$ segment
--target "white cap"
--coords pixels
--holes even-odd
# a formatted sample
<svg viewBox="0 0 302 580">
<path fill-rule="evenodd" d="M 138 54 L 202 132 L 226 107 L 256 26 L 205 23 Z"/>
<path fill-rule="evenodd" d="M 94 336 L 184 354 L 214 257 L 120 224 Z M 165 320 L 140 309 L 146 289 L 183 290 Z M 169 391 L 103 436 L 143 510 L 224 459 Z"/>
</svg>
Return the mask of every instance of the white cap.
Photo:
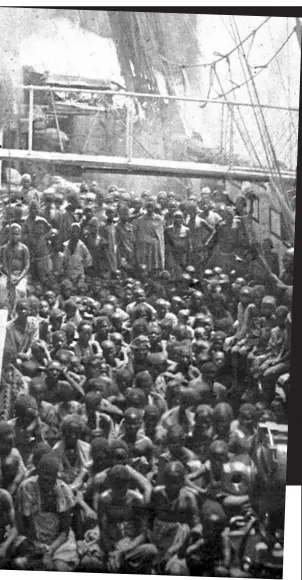
<svg viewBox="0 0 302 580">
<path fill-rule="evenodd" d="M 251 182 L 246 181 L 244 182 L 243 182 L 241 186 L 241 190 L 242 194 L 244 194 L 253 189 L 253 186 Z"/>
</svg>

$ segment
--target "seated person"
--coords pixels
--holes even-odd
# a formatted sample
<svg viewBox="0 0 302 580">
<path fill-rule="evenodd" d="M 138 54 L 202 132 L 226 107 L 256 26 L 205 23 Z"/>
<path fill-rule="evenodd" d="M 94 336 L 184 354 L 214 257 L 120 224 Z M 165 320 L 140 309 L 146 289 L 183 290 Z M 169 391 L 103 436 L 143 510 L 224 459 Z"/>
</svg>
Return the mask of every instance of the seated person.
<svg viewBox="0 0 302 580">
<path fill-rule="evenodd" d="M 55 405 L 55 411 L 57 416 L 60 424 L 62 422 L 66 415 L 75 414 L 82 415 L 84 411 L 82 405 L 78 401 L 74 400 L 74 390 L 68 381 L 58 381 L 57 390 L 57 394 L 60 402 Z"/>
<path fill-rule="evenodd" d="M 200 523 L 199 514 L 199 509 L 195 495 L 191 489 L 185 486 L 185 467 L 178 461 L 174 461 L 167 464 L 164 469 L 163 476 L 163 485 L 155 487 L 152 491 L 150 505 L 150 521 L 152 542 L 156 547 L 158 551 L 158 557 L 161 571 L 165 574 L 174 575 L 188 575 L 188 570 L 184 558 L 179 558 L 179 552 L 188 536 L 191 529 L 198 528 Z"/>
<path fill-rule="evenodd" d="M 191 435 L 186 438 L 186 446 L 193 451 L 203 464 L 208 459 L 209 449 L 214 437 L 213 414 L 213 409 L 208 405 L 202 404 L 197 407 L 195 411 L 194 424 L 193 430 Z"/>
<path fill-rule="evenodd" d="M 290 345 L 291 323 L 289 317 L 289 312 L 287 306 L 279 306 L 276 310 L 276 326 L 272 329 L 267 349 L 263 356 L 257 357 L 254 361 L 252 369 L 254 376 L 261 379 L 264 395 L 267 401 L 272 400 L 273 396 L 273 391 L 275 383 L 279 376 L 288 371 L 290 366 Z"/>
<path fill-rule="evenodd" d="M 142 424 L 143 417 L 142 410 L 131 407 L 124 412 L 124 433 L 123 433 L 117 437 L 128 444 L 129 456 L 131 460 L 130 465 L 145 475 L 152 469 L 153 449 L 152 441 L 141 432 L 140 428 Z"/>
<path fill-rule="evenodd" d="M 201 404 L 207 404 L 213 406 L 218 403 L 226 400 L 228 395 L 226 387 L 220 383 L 216 381 L 217 369 L 214 363 L 210 362 L 206 362 L 200 366 L 201 378 L 195 380 L 190 382 L 189 385 L 190 388 L 195 390 L 198 395 Z"/>
<path fill-rule="evenodd" d="M 135 381 L 135 386 L 140 389 L 145 393 L 147 401 L 145 402 L 149 405 L 155 405 L 159 410 L 161 416 L 167 409 L 167 405 L 165 400 L 162 395 L 161 395 L 156 391 L 153 379 L 151 375 L 148 371 L 142 371 L 136 374 Z"/>
<path fill-rule="evenodd" d="M 163 414 L 156 428 L 156 442 L 165 442 L 168 430 L 171 426 L 178 425 L 183 428 L 186 436 L 190 435 L 192 433 L 194 424 L 194 413 L 192 409 L 192 397 L 187 395 L 185 391 L 181 387 L 178 381 L 174 381 L 170 383 L 168 396 L 171 398 L 171 405 L 169 410 Z"/>
<path fill-rule="evenodd" d="M 116 425 L 110 414 L 103 411 L 106 401 L 104 400 L 100 391 L 89 391 L 85 398 L 85 416 L 86 422 L 89 432 L 89 439 L 92 439 L 96 437 L 102 437 L 108 440 L 112 440 L 114 438 L 116 430 Z M 108 407 L 110 411 L 111 404 L 108 401 Z"/>
<path fill-rule="evenodd" d="M 59 432 L 60 420 L 57 414 L 55 406 L 45 400 L 47 397 L 47 386 L 45 380 L 41 377 L 34 377 L 29 384 L 29 394 L 34 397 L 37 403 L 39 416 L 42 423 L 41 427 L 43 439 L 53 445 L 59 439 Z"/>
<path fill-rule="evenodd" d="M 180 461 L 185 468 L 186 472 L 191 472 L 201 467 L 201 464 L 195 455 L 196 454 L 185 446 L 185 434 L 183 428 L 178 425 L 170 426 L 167 432 L 165 445 L 168 449 L 158 457 L 156 485 L 161 485 L 163 482 L 163 477 L 165 466 L 172 461 Z"/>
<path fill-rule="evenodd" d="M 202 532 L 193 530 L 190 534 L 182 550 L 186 557 L 186 563 L 189 575 L 209 577 L 229 576 L 229 569 L 231 561 L 231 546 L 227 524 L 227 519 L 223 509 L 218 503 L 210 500 L 206 500 L 201 510 Z"/>
<path fill-rule="evenodd" d="M 74 505 L 73 495 L 70 489 L 62 480 L 58 479 L 59 469 L 58 460 L 50 453 L 41 458 L 37 467 L 37 474 L 25 480 L 21 485 L 18 491 L 18 504 L 20 512 L 20 533 L 24 535 L 27 546 L 26 556 L 18 559 L 18 564 L 21 569 L 35 569 L 44 569 L 54 571 L 73 571 L 78 563 L 78 558 L 75 538 L 71 526 L 71 511 Z"/>
<path fill-rule="evenodd" d="M 252 449 L 255 438 L 257 425 L 256 420 L 256 409 L 253 405 L 249 403 L 245 403 L 240 407 L 239 412 L 238 419 L 233 421 L 232 420 L 231 429 L 232 432 L 237 432 L 244 437 L 249 453 Z"/>
<path fill-rule="evenodd" d="M 177 362 L 173 363 L 167 370 L 167 376 L 174 376 L 174 378 L 178 378 L 182 382 L 188 382 L 193 379 L 200 377 L 200 373 L 198 369 L 192 365 L 192 351 L 191 346 L 187 345 L 181 345 L 181 343 L 177 349 Z"/>
<path fill-rule="evenodd" d="M 216 405 L 213 410 L 213 419 L 214 433 L 213 440 L 221 440 L 228 444 L 231 431 L 232 427 L 233 415 L 233 410 L 230 404 L 223 402 Z"/>
<path fill-rule="evenodd" d="M 148 543 L 146 532 L 147 528 L 145 510 L 146 504 L 144 498 L 140 493 L 129 488 L 129 473 L 125 465 L 117 464 L 110 469 L 108 474 L 109 488 L 100 495 L 98 503 L 98 522 L 100 530 L 100 544 L 103 550 L 103 563 L 101 570 L 118 573 L 151 573 L 153 563 L 157 555 L 157 550 L 152 544 Z"/>
<path fill-rule="evenodd" d="M 18 488 L 26 473 L 26 469 L 19 451 L 14 445 L 14 427 L 7 422 L 1 421 L 0 424 L 0 485 L 1 489 L 6 490 L 12 498 L 16 493 Z"/>
<path fill-rule="evenodd" d="M 14 432 L 15 445 L 19 452 L 26 467 L 29 464 L 34 446 L 39 442 L 44 441 L 43 434 L 42 423 L 39 415 L 38 406 L 36 401 L 31 395 L 21 395 L 15 404 L 15 418 L 10 420 L 9 423 L 13 426 Z"/>
<path fill-rule="evenodd" d="M 7 569 L 14 561 L 18 554 L 18 549 L 16 539 L 17 539 L 18 533 L 13 500 L 9 492 L 1 487 L 0 490 L 0 511 L 1 515 L 0 524 L 0 569 Z"/>
<path fill-rule="evenodd" d="M 85 423 L 83 418 L 77 414 L 72 414 L 66 416 L 63 420 L 61 426 L 61 438 L 53 447 L 52 452 L 59 462 L 60 478 L 72 487 L 72 489 L 77 489 L 78 485 L 78 480 L 90 461 L 90 445 L 84 440 L 86 428 Z"/>
<path fill-rule="evenodd" d="M 228 463 L 229 459 L 228 445 L 223 441 L 217 440 L 212 442 L 209 449 L 209 457 L 201 468 L 190 474 L 186 478 L 187 483 L 193 487 L 199 493 L 204 490 L 206 490 L 208 498 L 218 501 L 224 496 L 224 466 Z M 198 479 L 201 483 L 197 486 L 193 483 Z"/>
</svg>

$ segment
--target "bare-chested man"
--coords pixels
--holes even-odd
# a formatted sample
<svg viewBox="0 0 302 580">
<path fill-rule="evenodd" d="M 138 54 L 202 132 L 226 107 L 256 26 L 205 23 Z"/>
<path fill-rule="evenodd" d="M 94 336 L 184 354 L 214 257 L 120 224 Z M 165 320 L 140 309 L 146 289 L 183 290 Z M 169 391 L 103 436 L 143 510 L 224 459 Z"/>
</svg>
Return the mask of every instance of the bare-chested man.
<svg viewBox="0 0 302 580">
<path fill-rule="evenodd" d="M 8 242 L 2 249 L 2 271 L 7 277 L 7 288 L 9 307 L 11 311 L 14 307 L 16 300 L 26 296 L 27 278 L 26 276 L 28 272 L 30 264 L 30 255 L 27 246 L 20 241 L 21 237 L 21 225 L 14 223 L 10 227 L 10 238 Z"/>
</svg>

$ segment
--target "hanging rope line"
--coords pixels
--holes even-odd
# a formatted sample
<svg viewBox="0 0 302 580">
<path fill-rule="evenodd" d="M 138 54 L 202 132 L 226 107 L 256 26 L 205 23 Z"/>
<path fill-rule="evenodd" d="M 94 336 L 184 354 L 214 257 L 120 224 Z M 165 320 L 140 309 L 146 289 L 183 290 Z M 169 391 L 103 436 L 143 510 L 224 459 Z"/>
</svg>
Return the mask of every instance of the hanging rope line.
<svg viewBox="0 0 302 580">
<path fill-rule="evenodd" d="M 251 80 L 254 93 L 259 108 L 258 112 L 261 118 L 264 130 L 264 135 L 266 135 L 269 144 L 269 148 L 265 148 L 267 155 L 272 161 L 272 168 L 278 171 L 280 179 L 281 184 L 281 178 L 280 165 L 276 155 L 275 151 L 267 125 L 262 109 L 260 105 L 260 101 L 257 88 L 253 77 Z M 248 73 L 250 77 L 252 73 L 249 63 L 245 54 L 241 48 L 243 60 L 245 64 Z M 240 40 L 240 35 L 236 20 L 234 16 L 231 17 L 234 26 L 235 34 L 237 34 L 238 39 Z M 261 127 L 258 119 L 257 110 L 253 109 L 257 122 L 259 129 L 260 134 L 262 135 Z M 253 102 L 252 97 L 251 98 L 251 102 Z"/>
<path fill-rule="evenodd" d="M 261 168 L 262 165 L 257 153 L 258 152 L 254 149 L 253 144 L 249 136 L 249 133 L 243 119 L 242 114 L 238 106 L 237 108 L 242 121 L 248 137 L 248 141 L 247 141 L 237 120 L 234 117 L 234 121 L 236 125 L 241 138 L 249 154 L 251 154 L 251 149 L 254 154 Z M 227 106 L 229 111 L 231 106 L 228 102 L 224 95 L 223 91 L 223 87 L 219 76 L 216 69 L 215 70 L 216 76 L 220 89 L 222 92 L 222 96 L 225 98 Z M 247 142 L 250 141 L 250 143 Z"/>
<path fill-rule="evenodd" d="M 256 67 L 258 66 L 253 66 L 254 69 L 259 68 L 259 69 L 253 76 L 252 74 L 252 78 L 255 78 L 264 71 L 277 56 L 288 42 L 295 32 L 294 28 L 280 47 L 267 62 L 266 64 Z M 228 90 L 225 94 L 226 96 L 231 93 L 234 91 L 232 90 L 237 90 L 241 88 L 250 82 L 251 82 L 251 78 L 238 85 L 234 88 Z M 214 99 L 218 99 L 222 97 L 224 95 L 219 95 Z"/>
<path fill-rule="evenodd" d="M 290 98 L 288 93 L 286 89 L 285 83 L 280 64 L 279 59 L 277 54 L 276 59 L 276 61 L 281 81 L 286 101 L 289 108 L 290 121 L 293 128 L 293 131 L 296 138 L 298 137 L 298 132 L 294 122 L 292 112 L 290 109 Z M 274 41 L 271 28 L 270 23 L 268 23 L 268 27 L 272 46 L 274 46 Z"/>
<path fill-rule="evenodd" d="M 247 138 L 249 141 L 253 152 L 258 163 L 261 168 L 262 164 L 260 159 L 258 155 L 257 149 L 254 145 L 253 141 L 251 137 L 246 124 L 244 118 L 242 111 L 240 107 L 237 107 L 238 114 L 245 131 Z M 232 74 L 231 63 L 229 59 L 228 58 L 228 63 L 230 79 L 233 85 L 235 85 Z M 236 97 L 235 93 L 233 97 L 236 101 Z"/>
<path fill-rule="evenodd" d="M 292 212 L 290 208 L 290 203 L 282 181 L 280 167 L 270 135 L 261 107 L 260 106 L 258 112 L 261 117 L 264 129 L 264 134 L 267 138 L 269 146 L 269 149 L 265 149 L 267 153 L 269 152 L 273 160 L 273 169 L 278 173 L 278 182 L 273 178 L 270 179 L 270 186 L 275 192 L 279 201 L 282 211 L 282 215 L 287 227 L 287 230 L 292 242 L 294 238 L 294 225 L 292 216 Z M 231 16 L 233 27 L 238 38 L 240 41 L 240 35 L 236 21 L 234 16 Z M 252 85 L 256 100 L 260 104 L 258 92 L 253 78 L 252 80 Z M 250 66 L 247 60 L 246 56 L 243 51 L 243 57 L 248 73 L 251 74 Z M 258 120 L 255 108 L 254 110 L 256 119 Z"/>
<path fill-rule="evenodd" d="M 263 128 L 261 127 L 261 123 L 258 118 L 257 113 L 255 109 L 253 109 L 253 113 L 255 117 L 256 123 L 258 128 L 262 143 L 267 162 L 270 171 L 273 171 L 273 166 L 272 161 L 269 150 L 267 147 L 265 142 Z M 246 56 L 243 50 L 239 50 L 239 55 L 242 69 L 246 82 L 251 73 L 248 68 L 248 75 L 246 72 L 244 64 L 248 67 L 246 57 Z M 232 33 L 230 33 L 234 41 L 237 42 L 235 25 L 232 21 L 232 16 L 230 22 L 232 30 Z M 247 87 L 251 103 L 254 104 L 254 98 L 248 85 Z M 240 38 L 239 31 L 238 33 L 238 38 Z"/>
<path fill-rule="evenodd" d="M 235 46 L 234 48 L 224 55 L 223 55 L 214 61 L 205 63 L 179 63 L 168 60 L 168 59 L 160 54 L 161 58 L 169 64 L 181 68 L 189 68 L 206 67 L 210 67 L 217 64 L 222 61 L 226 58 L 230 56 L 240 48 L 241 44 L 243 44 L 259 31 L 270 19 L 272 17 L 267 17 L 264 21 L 243 39 L 240 45 Z M 195 36 L 197 36 L 195 29 L 194 31 Z"/>
</svg>

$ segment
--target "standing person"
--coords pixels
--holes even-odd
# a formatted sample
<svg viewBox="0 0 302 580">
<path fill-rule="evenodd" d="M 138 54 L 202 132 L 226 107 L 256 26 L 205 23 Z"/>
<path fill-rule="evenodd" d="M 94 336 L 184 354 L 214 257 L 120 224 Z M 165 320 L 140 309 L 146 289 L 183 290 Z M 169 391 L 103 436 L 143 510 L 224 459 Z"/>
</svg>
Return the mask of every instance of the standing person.
<svg viewBox="0 0 302 580">
<path fill-rule="evenodd" d="M 49 234 L 50 252 L 50 268 L 52 280 L 55 284 L 59 284 L 63 278 L 64 272 L 63 264 L 64 262 L 64 256 L 62 250 L 62 245 L 60 239 L 58 230 L 52 229 Z"/>
<path fill-rule="evenodd" d="M 173 225 L 173 217 L 174 213 L 178 208 L 178 204 L 174 198 L 170 199 L 169 199 L 167 203 L 167 207 L 164 214 L 164 219 L 165 227 L 170 227 L 168 226 Z"/>
<path fill-rule="evenodd" d="M 66 277 L 74 283 L 77 284 L 80 280 L 85 281 L 85 269 L 92 265 L 92 260 L 91 255 L 85 244 L 80 239 L 80 225 L 77 223 L 73 223 L 71 228 L 70 239 L 64 243 L 64 272 Z"/>
<path fill-rule="evenodd" d="M 202 218 L 198 215 L 198 209 L 197 205 L 193 200 L 187 203 L 188 218 L 186 222 L 190 232 L 191 246 L 191 257 L 190 262 L 195 267 L 198 278 L 203 273 L 203 269 L 208 255 L 207 246 L 207 242 L 214 231 L 207 221 Z"/>
<path fill-rule="evenodd" d="M 41 216 L 45 218 L 49 222 L 53 228 L 58 228 L 62 214 L 55 207 L 55 190 L 48 191 L 46 189 L 42 195 L 42 200 L 40 212 Z"/>
<path fill-rule="evenodd" d="M 281 273 L 280 279 L 283 284 L 288 285 L 292 285 L 293 283 L 294 261 L 294 248 L 292 247 L 287 249 L 283 257 L 283 270 Z"/>
<path fill-rule="evenodd" d="M 29 316 L 29 302 L 25 299 L 23 299 L 16 302 L 16 317 L 7 323 L 6 328 L 6 335 L 4 349 L 4 365 L 6 359 L 11 362 L 16 361 L 17 357 L 28 352 L 33 342 L 38 339 L 39 328 L 34 318 Z"/>
<path fill-rule="evenodd" d="M 126 269 L 126 270 L 133 269 L 134 265 L 134 244 L 133 225 L 130 219 L 130 212 L 129 207 L 125 206 L 121 206 L 119 210 L 119 220 L 116 226 L 117 259 L 118 267 Z"/>
<path fill-rule="evenodd" d="M 184 224 L 184 217 L 182 212 L 178 210 L 173 213 L 173 225 L 167 227 L 164 232 L 165 238 L 165 253 L 166 267 L 171 274 L 171 280 L 178 280 L 188 264 L 190 248 L 190 231 Z"/>
<path fill-rule="evenodd" d="M 69 240 L 70 235 L 72 226 L 76 221 L 76 210 L 81 207 L 81 201 L 78 195 L 74 193 L 70 193 L 67 197 L 67 205 L 65 209 L 62 214 L 62 217 L 60 225 L 60 238 L 62 242 Z"/>
<path fill-rule="evenodd" d="M 22 227 L 24 221 L 22 203 L 18 203 L 13 206 L 5 208 L 5 213 L 3 217 L 1 230 L 0 235 L 0 246 L 4 246 L 9 240 L 9 235 L 10 227 L 12 223 L 20 225 Z"/>
<path fill-rule="evenodd" d="M 28 206 L 32 200 L 36 201 L 39 206 L 40 202 L 40 194 L 36 189 L 32 187 L 32 179 L 30 175 L 31 174 L 23 174 L 21 178 L 21 183 L 22 189 L 21 187 L 20 197 L 23 203 L 27 204 Z"/>
<path fill-rule="evenodd" d="M 202 206 L 203 213 L 203 217 L 211 227 L 211 228 L 215 229 L 218 223 L 222 222 L 222 218 L 219 213 L 215 211 L 215 205 L 210 203 L 210 201 L 206 201 Z"/>
<path fill-rule="evenodd" d="M 144 215 L 143 203 L 141 199 L 137 197 L 134 197 L 131 202 L 130 207 L 130 216 L 131 222 L 133 222 L 138 218 L 143 216 L 141 215 Z"/>
<path fill-rule="evenodd" d="M 236 234 L 237 230 L 235 226 L 234 212 L 232 208 L 226 208 L 222 213 L 223 220 L 217 224 L 216 228 L 210 238 L 208 245 L 213 247 L 212 253 L 207 263 L 207 268 L 211 268 L 215 266 L 222 267 L 226 271 L 231 271 L 235 269 L 240 276 L 238 265 L 236 261 L 236 254 L 238 248 Z"/>
<path fill-rule="evenodd" d="M 87 233 L 84 237 L 84 242 L 92 257 L 92 276 L 98 276 L 101 270 L 102 261 L 101 261 L 103 248 L 102 247 L 102 242 L 101 237 L 99 234 L 99 223 L 97 217 L 92 217 L 88 223 L 87 228 Z"/>
<path fill-rule="evenodd" d="M 104 253 L 106 260 L 106 268 L 109 272 L 113 273 L 117 270 L 116 241 L 116 232 L 114 220 L 115 215 L 115 211 L 113 206 L 108 206 L 106 209 L 106 216 L 107 220 L 100 229 L 100 233 L 102 241 L 104 248 Z"/>
<path fill-rule="evenodd" d="M 156 270 L 164 270 L 164 238 L 163 219 L 160 215 L 155 213 L 155 202 L 149 198 L 146 203 L 146 214 L 136 220 L 134 225 L 135 247 L 136 264 L 143 264 L 147 266 L 149 272 Z"/>
<path fill-rule="evenodd" d="M 266 237 L 263 241 L 262 246 L 264 257 L 272 273 L 276 275 L 277 276 L 279 276 L 279 262 L 278 255 L 274 250 L 274 245 L 271 239 Z"/>
<path fill-rule="evenodd" d="M 40 282 L 44 282 L 46 277 L 49 277 L 51 271 L 50 254 L 48 242 L 48 235 L 51 229 L 51 225 L 46 220 L 46 219 L 38 215 L 39 207 L 38 203 L 34 200 L 29 203 L 29 214 L 23 224 L 22 233 L 23 242 L 27 245 L 31 256 L 31 272 L 34 278 L 37 278 Z"/>
<path fill-rule="evenodd" d="M 27 282 L 27 276 L 30 266 L 30 256 L 28 248 L 25 244 L 21 243 L 21 225 L 13 223 L 10 228 L 10 239 L 2 250 L 2 270 L 7 278 L 6 282 L 6 286 L 8 294 L 7 298 L 9 303 L 10 310 L 13 310 L 15 305 L 16 300 L 26 296 Z"/>
</svg>

